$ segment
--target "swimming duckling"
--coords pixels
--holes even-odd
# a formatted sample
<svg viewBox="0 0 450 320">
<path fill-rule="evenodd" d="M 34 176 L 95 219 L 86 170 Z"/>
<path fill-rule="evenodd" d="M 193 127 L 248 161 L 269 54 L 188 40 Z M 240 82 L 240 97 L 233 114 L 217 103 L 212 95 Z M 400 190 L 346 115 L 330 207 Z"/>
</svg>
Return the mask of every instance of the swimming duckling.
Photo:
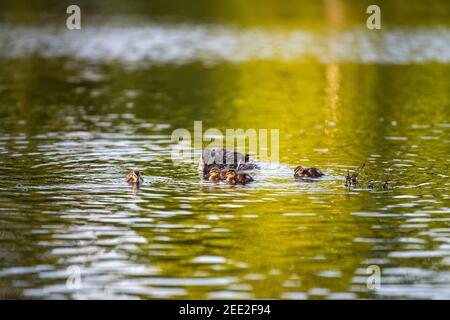
<svg viewBox="0 0 450 320">
<path fill-rule="evenodd" d="M 254 181 L 254 179 L 248 174 L 244 172 L 237 172 L 236 170 L 232 169 L 227 169 L 225 175 L 225 179 L 227 183 L 232 185 L 239 184 L 244 185 L 250 182 Z"/>
<path fill-rule="evenodd" d="M 221 180 L 223 180 L 221 174 L 221 172 L 218 167 L 212 167 L 209 171 L 208 176 L 208 180 L 211 182 L 217 182 Z"/>
<path fill-rule="evenodd" d="M 238 172 L 236 176 L 236 177 L 237 184 L 241 184 L 244 185 L 250 182 L 254 181 L 254 180 L 250 174 L 243 172 Z"/>
<path fill-rule="evenodd" d="M 351 174 L 350 174 L 349 170 L 347 173 L 345 186 L 349 187 L 354 186 L 356 186 L 359 182 L 358 177 L 365 167 L 365 163 L 363 163 L 363 164 L 359 166 L 357 170 Z"/>
<path fill-rule="evenodd" d="M 232 185 L 236 184 L 236 171 L 233 169 L 227 169 L 225 173 L 225 179 L 228 184 L 232 184 Z"/>
<path fill-rule="evenodd" d="M 133 185 L 139 185 L 143 183 L 144 181 L 139 171 L 137 170 L 132 170 L 126 177 L 126 182 Z"/>
<path fill-rule="evenodd" d="M 220 170 L 220 180 L 226 180 L 226 175 L 229 169 L 224 169 Z"/>
<path fill-rule="evenodd" d="M 204 169 L 203 179 L 211 181 L 216 182 L 220 180 L 224 180 L 224 176 L 222 174 L 222 170 L 216 165 L 210 165 Z"/>
<path fill-rule="evenodd" d="M 301 178 L 306 177 L 315 178 L 320 177 L 324 175 L 320 170 L 314 167 L 310 167 L 306 168 L 301 166 L 297 166 L 294 170 L 294 177 L 297 178 Z"/>
</svg>

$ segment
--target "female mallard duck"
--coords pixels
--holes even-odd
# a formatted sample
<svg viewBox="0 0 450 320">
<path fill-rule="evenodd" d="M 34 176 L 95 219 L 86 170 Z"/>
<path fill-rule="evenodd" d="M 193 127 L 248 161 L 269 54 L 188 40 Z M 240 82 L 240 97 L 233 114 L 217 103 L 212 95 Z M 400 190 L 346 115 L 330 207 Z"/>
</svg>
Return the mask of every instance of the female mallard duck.
<svg viewBox="0 0 450 320">
<path fill-rule="evenodd" d="M 294 170 L 294 177 L 297 178 L 309 177 L 310 178 L 316 178 L 320 177 L 324 175 L 320 170 L 314 167 L 310 167 L 306 168 L 301 166 L 297 166 Z"/>
<path fill-rule="evenodd" d="M 205 179 L 209 179 L 209 173 L 212 168 L 216 167 L 220 170 L 230 169 L 241 170 L 251 170 L 257 168 L 256 163 L 250 158 L 248 154 L 243 154 L 239 152 L 226 150 L 227 149 L 211 149 L 207 148 L 202 151 L 198 166 L 198 170 L 201 176 Z"/>
<path fill-rule="evenodd" d="M 126 177 L 126 182 L 133 185 L 139 185 L 143 183 L 144 181 L 139 171 L 137 170 L 132 170 Z"/>
<path fill-rule="evenodd" d="M 242 172 L 237 172 L 236 170 L 232 169 L 228 169 L 225 174 L 225 179 L 227 183 L 233 185 L 237 184 L 244 185 L 250 182 L 254 181 L 254 180 L 248 173 Z"/>
</svg>

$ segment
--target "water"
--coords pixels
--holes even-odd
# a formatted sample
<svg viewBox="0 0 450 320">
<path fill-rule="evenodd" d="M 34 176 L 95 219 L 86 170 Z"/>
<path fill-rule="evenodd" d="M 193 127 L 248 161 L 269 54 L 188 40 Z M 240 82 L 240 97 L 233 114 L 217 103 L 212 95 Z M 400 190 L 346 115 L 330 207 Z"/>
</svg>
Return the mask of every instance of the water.
<svg viewBox="0 0 450 320">
<path fill-rule="evenodd" d="M 333 35 L 327 31 L 258 30 L 256 42 L 242 41 L 255 31 L 224 26 L 152 24 L 126 29 L 116 36 L 117 29 L 101 26 L 87 32 L 83 41 L 64 31 L 47 38 L 48 28 L 3 27 L 0 38 L 10 37 L 0 54 L 0 264 L 1 298 L 281 298 L 292 299 L 343 298 L 450 298 L 450 255 L 449 158 L 450 144 L 449 89 L 449 35 L 447 27 L 403 28 L 367 40 L 356 28 Z M 176 166 L 171 160 L 171 132 L 178 128 L 192 129 L 195 120 L 203 120 L 203 128 L 272 128 L 280 130 L 280 166 L 276 169 L 263 162 L 251 185 L 231 187 L 201 182 L 197 176 L 195 161 Z M 366 177 L 378 183 L 390 180 L 390 189 L 345 188 L 345 174 L 366 161 Z M 319 166 L 328 176 L 317 181 L 294 181 L 293 168 L 298 164 Z M 136 193 L 123 180 L 131 168 L 142 169 L 145 184 Z M 381 267 L 382 287 L 371 291 L 366 285 L 368 265 Z M 286 40 L 294 34 L 306 41 L 294 44 Z M 160 31 L 161 37 L 135 40 Z M 399 33 L 399 44 L 388 40 Z M 221 49 L 223 43 L 230 43 L 228 52 Z M 79 272 L 82 283 L 72 281 Z M 338 47 L 326 46 L 333 38 Z M 183 50 L 179 36 L 188 44 Z"/>
<path fill-rule="evenodd" d="M 377 33 L 365 28 L 353 28 L 339 32 L 333 29 L 308 30 L 296 29 L 286 29 L 240 28 L 211 24 L 200 25 L 196 24 L 148 24 L 135 26 L 121 25 L 94 25 L 81 32 L 76 32 L 63 29 L 58 25 L 39 28 L 25 27 L 18 28 L 5 24 L 1 27 L 0 39 L 6 49 L 1 53 L 8 57 L 23 56 L 37 51 L 43 56 L 52 58 L 69 55 L 78 58 L 96 62 L 115 61 L 130 63 L 143 62 L 158 64 L 183 64 L 200 60 L 206 64 L 215 64 L 225 62 L 237 63 L 254 60 L 267 60 L 298 61 L 313 57 L 324 63 L 335 62 L 385 63 L 418 63 L 432 61 L 446 63 L 450 62 L 450 54 L 447 49 L 450 41 L 450 30 L 445 27 L 425 27 L 412 29 L 400 28 L 393 28 Z"/>
</svg>

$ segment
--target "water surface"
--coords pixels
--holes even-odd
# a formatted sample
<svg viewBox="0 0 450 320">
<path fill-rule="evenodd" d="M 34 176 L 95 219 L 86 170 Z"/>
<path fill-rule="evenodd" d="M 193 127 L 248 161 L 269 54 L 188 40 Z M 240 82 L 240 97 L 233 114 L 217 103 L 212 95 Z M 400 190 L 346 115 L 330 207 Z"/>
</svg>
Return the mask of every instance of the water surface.
<svg viewBox="0 0 450 320">
<path fill-rule="evenodd" d="M 367 39 L 356 28 L 333 34 L 327 30 L 278 30 L 242 29 L 225 26 L 152 24 L 119 30 L 100 26 L 86 32 L 81 39 L 63 30 L 48 37 L 49 28 L 5 27 L 0 33 L 6 44 L 0 52 L 0 280 L 1 298 L 282 298 L 450 298 L 450 250 L 449 165 L 450 137 L 449 88 L 449 35 L 447 27 L 401 28 Z M 171 160 L 171 132 L 178 128 L 192 129 L 195 120 L 202 120 L 204 128 L 271 128 L 280 130 L 280 167 L 272 168 L 262 162 L 262 170 L 255 172 L 255 183 L 231 188 L 198 181 L 195 161 L 176 166 Z M 366 177 L 378 183 L 390 180 L 390 190 L 344 187 L 344 175 L 366 161 Z M 319 166 L 328 176 L 318 181 L 294 181 L 291 170 L 298 164 Z M 124 181 L 124 176 L 134 167 L 143 171 L 145 184 L 135 193 Z M 377 291 L 367 289 L 367 266 L 376 265 L 382 269 L 382 286 Z M 66 283 L 74 266 L 81 271 L 81 288 L 74 288 Z"/>
</svg>

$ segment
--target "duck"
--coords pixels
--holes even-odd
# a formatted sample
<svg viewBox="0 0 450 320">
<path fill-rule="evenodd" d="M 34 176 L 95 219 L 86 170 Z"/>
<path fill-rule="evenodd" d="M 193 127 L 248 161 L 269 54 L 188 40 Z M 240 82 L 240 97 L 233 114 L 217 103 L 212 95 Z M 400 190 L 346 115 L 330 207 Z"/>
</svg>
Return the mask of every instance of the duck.
<svg viewBox="0 0 450 320">
<path fill-rule="evenodd" d="M 244 185 L 250 182 L 254 181 L 254 180 L 248 173 L 242 172 L 237 172 L 236 170 L 232 169 L 228 169 L 225 174 L 225 179 L 228 184 L 233 185 L 239 184 L 240 185 Z"/>
<path fill-rule="evenodd" d="M 235 151 L 231 151 L 223 148 L 219 149 L 209 148 L 205 148 L 202 152 L 198 165 L 198 171 L 201 177 L 205 179 L 209 179 L 209 174 L 210 170 L 214 167 L 218 167 L 219 170 L 224 170 L 233 169 L 238 171 L 243 170 L 250 170 L 257 169 L 258 167 L 255 161 L 250 158 L 249 154 L 245 154 Z M 221 175 L 225 176 L 226 172 Z"/>
<path fill-rule="evenodd" d="M 141 174 L 138 170 L 132 170 L 126 177 L 126 181 L 128 184 L 140 186 L 138 185 L 143 184 L 144 180 Z"/>
<path fill-rule="evenodd" d="M 305 177 L 314 178 L 322 177 L 324 174 L 318 169 L 314 167 L 307 167 L 297 166 L 294 170 L 294 177 L 297 178 L 301 178 Z"/>
</svg>

